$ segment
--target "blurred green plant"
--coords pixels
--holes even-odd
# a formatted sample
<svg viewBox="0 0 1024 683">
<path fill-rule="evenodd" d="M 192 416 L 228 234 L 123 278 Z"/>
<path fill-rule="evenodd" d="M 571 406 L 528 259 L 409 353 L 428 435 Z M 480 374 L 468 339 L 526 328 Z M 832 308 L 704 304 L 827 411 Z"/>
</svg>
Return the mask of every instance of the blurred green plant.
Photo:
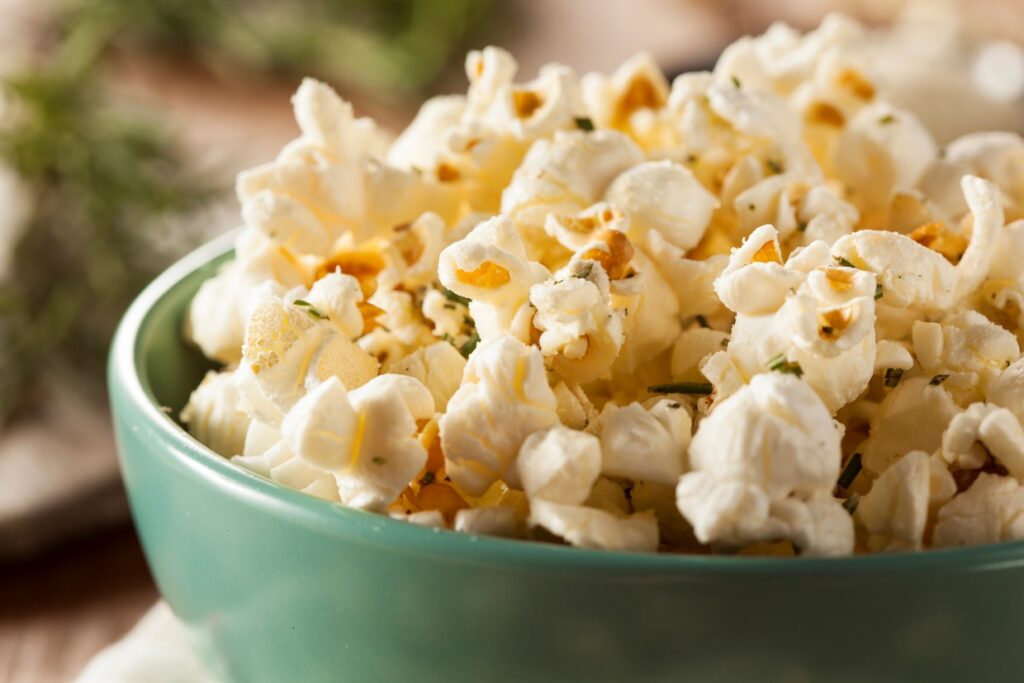
<svg viewBox="0 0 1024 683">
<path fill-rule="evenodd" d="M 19 177 L 31 209 L 25 226 L 18 231 L 9 268 L 0 278 L 0 426 L 14 414 L 44 371 L 59 371 L 79 386 L 101 386 L 105 355 L 115 324 L 132 297 L 163 267 L 170 256 L 157 245 L 171 241 L 184 249 L 199 236 L 181 218 L 213 196 L 213 185 L 188 172 L 167 132 L 110 100 L 99 82 L 94 67 L 115 24 L 77 25 L 45 67 L 10 77 L 2 85 L 4 121 L 0 121 L 0 163 Z"/>
<path fill-rule="evenodd" d="M 495 0 L 293 0 L 286 2 L 259 0 L 80 0 L 69 18 L 69 24 L 119 24 L 124 28 L 117 36 L 118 45 L 159 48 L 178 54 L 185 53 L 218 69 L 237 69 L 319 76 L 350 88 L 358 88 L 384 101 L 420 96 L 444 71 L 445 67 L 464 52 L 469 40 L 487 26 L 495 24 Z"/>
</svg>

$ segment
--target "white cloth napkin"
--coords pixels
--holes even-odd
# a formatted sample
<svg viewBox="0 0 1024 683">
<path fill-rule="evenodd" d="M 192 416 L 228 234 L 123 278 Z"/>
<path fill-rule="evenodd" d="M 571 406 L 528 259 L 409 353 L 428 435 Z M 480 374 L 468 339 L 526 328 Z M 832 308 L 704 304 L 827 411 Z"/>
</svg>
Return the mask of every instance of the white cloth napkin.
<svg viewBox="0 0 1024 683">
<path fill-rule="evenodd" d="M 166 603 L 160 600 L 123 639 L 106 648 L 94 657 L 73 683 L 218 683 L 204 669 L 189 645 L 185 630 Z"/>
</svg>

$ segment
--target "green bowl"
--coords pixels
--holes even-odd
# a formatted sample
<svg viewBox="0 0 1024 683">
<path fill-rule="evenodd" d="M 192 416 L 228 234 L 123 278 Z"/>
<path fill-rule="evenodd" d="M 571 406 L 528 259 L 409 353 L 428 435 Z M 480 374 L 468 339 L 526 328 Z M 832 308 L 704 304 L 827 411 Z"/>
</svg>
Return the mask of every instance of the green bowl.
<svg viewBox="0 0 1024 683">
<path fill-rule="evenodd" d="M 356 682 L 689 681 L 791 681 L 1024 680 L 1024 648 L 1018 649 L 1024 628 L 1024 542 L 926 553 L 831 559 L 788 559 L 680 556 L 603 552 L 480 537 L 423 528 L 308 497 L 235 467 L 190 437 L 173 419 L 210 364 L 182 340 L 182 318 L 196 290 L 230 254 L 230 235 L 198 250 L 165 272 L 140 295 L 122 321 L 110 354 L 109 385 L 122 469 L 135 522 L 160 591 L 186 625 L 203 660 L 227 683 Z"/>
</svg>

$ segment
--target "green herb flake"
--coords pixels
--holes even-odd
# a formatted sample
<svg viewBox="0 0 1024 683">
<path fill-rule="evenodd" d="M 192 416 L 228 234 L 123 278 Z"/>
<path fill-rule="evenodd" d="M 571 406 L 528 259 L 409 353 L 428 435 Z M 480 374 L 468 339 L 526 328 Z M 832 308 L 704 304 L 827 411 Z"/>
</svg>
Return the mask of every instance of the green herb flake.
<svg viewBox="0 0 1024 683">
<path fill-rule="evenodd" d="M 480 337 L 478 333 L 474 332 L 474 334 L 464 343 L 458 348 L 459 352 L 467 359 L 480 342 Z"/>
<path fill-rule="evenodd" d="M 779 161 L 774 159 L 767 159 L 765 162 L 766 165 L 772 173 L 776 174 L 780 174 L 784 172 L 784 168 L 783 164 Z"/>
<path fill-rule="evenodd" d="M 882 284 L 876 284 L 875 292 L 874 295 L 874 299 L 877 300 L 881 299 L 884 295 L 884 290 Z"/>
<path fill-rule="evenodd" d="M 700 327 L 706 329 L 710 328 L 710 324 L 704 315 L 698 315 L 694 317 L 696 321 Z"/>
<path fill-rule="evenodd" d="M 853 493 L 846 499 L 842 503 L 843 508 L 852 516 L 855 512 L 859 504 L 860 497 L 858 493 Z"/>
<path fill-rule="evenodd" d="M 326 315 L 311 303 L 302 299 L 297 299 L 292 303 L 296 306 L 305 308 L 310 315 L 314 318 L 324 320 L 328 319 L 328 316 Z"/>
<path fill-rule="evenodd" d="M 588 132 L 594 131 L 595 127 L 593 121 L 588 117 L 576 117 L 574 120 L 576 125 L 578 129 Z"/>
<path fill-rule="evenodd" d="M 670 394 L 675 393 L 680 394 L 704 396 L 712 394 L 713 388 L 710 383 L 692 382 L 681 382 L 650 386 L 648 389 L 649 393 L 666 393 Z"/>
<path fill-rule="evenodd" d="M 573 273 L 573 277 L 582 279 L 586 279 L 591 275 L 593 268 L 594 263 L 591 261 L 587 261 L 579 267 L 577 271 Z"/>
<path fill-rule="evenodd" d="M 471 300 L 469 298 L 463 297 L 457 294 L 446 288 L 442 288 L 442 292 L 447 299 L 452 302 L 466 306 L 468 306 Z"/>
<path fill-rule="evenodd" d="M 901 379 L 904 372 L 902 369 L 894 368 L 888 368 L 885 372 L 883 380 L 884 386 L 890 388 L 897 386 Z"/>
<path fill-rule="evenodd" d="M 938 374 L 933 376 L 929 383 L 932 386 L 938 386 L 947 380 L 951 376 L 948 374 Z"/>
<path fill-rule="evenodd" d="M 731 80 L 735 88 L 741 88 L 742 84 L 740 80 L 737 76 L 733 75 L 732 74 L 731 79 Z"/>
<path fill-rule="evenodd" d="M 895 117 L 891 114 L 886 114 L 879 119 L 879 124 L 883 125 L 887 125 L 891 124 L 895 122 Z"/>
<path fill-rule="evenodd" d="M 446 302 L 442 305 L 445 309 L 454 310 L 457 308 L 456 304 L 455 304 L 451 302 Z"/>
<path fill-rule="evenodd" d="M 382 465 L 386 463 L 386 459 L 380 456 L 375 456 L 372 458 L 372 462 L 377 465 Z"/>
<path fill-rule="evenodd" d="M 850 487 L 862 469 L 862 454 L 856 451 L 850 458 L 843 469 L 837 481 L 838 486 L 845 490 Z"/>
<path fill-rule="evenodd" d="M 424 475 L 419 481 L 420 486 L 426 486 L 434 482 L 436 478 L 435 473 L 431 471 L 427 471 Z"/>
<path fill-rule="evenodd" d="M 806 231 L 808 227 L 808 222 L 804 221 L 800 221 L 798 224 L 797 228 L 798 232 L 802 233 L 806 232 Z"/>
<path fill-rule="evenodd" d="M 834 328 L 831 326 L 823 326 L 820 328 L 821 334 L 827 336 L 831 336 L 834 332 Z"/>
<path fill-rule="evenodd" d="M 784 354 L 781 353 L 769 359 L 766 366 L 769 370 L 776 371 L 785 374 L 792 374 L 799 378 L 803 376 L 803 370 L 798 362 L 788 362 Z"/>
<path fill-rule="evenodd" d="M 839 266 L 850 268 L 856 268 L 856 266 L 850 261 L 844 257 L 838 256 L 834 258 Z"/>
</svg>

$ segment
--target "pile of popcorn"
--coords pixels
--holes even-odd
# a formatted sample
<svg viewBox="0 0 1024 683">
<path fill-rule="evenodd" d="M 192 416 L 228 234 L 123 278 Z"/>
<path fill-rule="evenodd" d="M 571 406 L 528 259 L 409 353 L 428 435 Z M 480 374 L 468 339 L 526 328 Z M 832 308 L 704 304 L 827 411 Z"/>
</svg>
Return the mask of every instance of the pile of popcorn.
<svg viewBox="0 0 1024 683">
<path fill-rule="evenodd" d="M 181 417 L 196 438 L 240 466 L 322 499 L 427 526 L 615 550 L 820 556 L 987 543 L 1024 537 L 1024 139 L 1009 133 L 972 133 L 940 149 L 914 115 L 888 104 L 869 65 L 863 26 L 836 15 L 805 36 L 782 24 L 728 47 L 712 73 L 686 73 L 670 84 L 648 55 L 637 55 L 608 77 L 551 63 L 532 81 L 517 82 L 514 58 L 493 46 L 467 56 L 468 93 L 429 99 L 408 128 L 393 141 L 323 84 L 307 79 L 292 99 L 301 135 L 272 162 L 241 174 L 236 185 L 244 221 L 233 260 L 201 287 L 189 310 L 187 335 L 207 356 L 224 364 L 197 387 Z"/>
</svg>

